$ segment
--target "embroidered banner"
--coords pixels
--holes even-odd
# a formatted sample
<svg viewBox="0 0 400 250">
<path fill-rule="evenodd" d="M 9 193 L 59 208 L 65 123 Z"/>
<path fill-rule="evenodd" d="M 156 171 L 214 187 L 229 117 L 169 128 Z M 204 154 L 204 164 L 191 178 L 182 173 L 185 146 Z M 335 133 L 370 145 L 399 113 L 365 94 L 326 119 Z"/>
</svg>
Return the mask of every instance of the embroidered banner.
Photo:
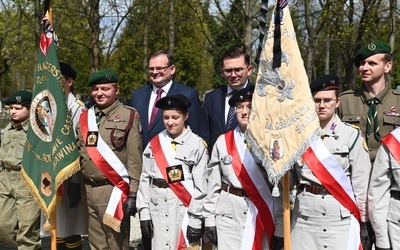
<svg viewBox="0 0 400 250">
<path fill-rule="evenodd" d="M 261 159 L 263 165 L 267 170 L 270 181 L 276 185 L 281 178 L 301 156 L 310 144 L 320 136 L 318 118 L 312 98 L 308 80 L 299 49 L 288 6 L 287 1 L 279 1 L 278 13 L 275 8 L 275 15 L 272 19 L 261 56 L 260 64 L 252 104 L 252 111 L 250 115 L 249 122 L 245 136 L 252 152 Z M 274 19 L 278 21 L 276 26 Z"/>
</svg>

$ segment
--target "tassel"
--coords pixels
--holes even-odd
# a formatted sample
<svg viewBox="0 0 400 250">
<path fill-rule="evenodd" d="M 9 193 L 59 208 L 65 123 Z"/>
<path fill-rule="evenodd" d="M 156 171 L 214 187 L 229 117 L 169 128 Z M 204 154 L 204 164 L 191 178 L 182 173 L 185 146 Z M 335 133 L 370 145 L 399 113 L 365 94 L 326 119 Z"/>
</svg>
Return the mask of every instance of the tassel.
<svg viewBox="0 0 400 250">
<path fill-rule="evenodd" d="M 43 229 L 46 231 L 51 231 L 51 225 L 48 219 L 46 219 L 46 221 L 43 226 Z"/>
<path fill-rule="evenodd" d="M 279 197 L 280 195 L 279 189 L 277 185 L 274 185 L 272 192 L 272 196 L 275 197 Z"/>
</svg>

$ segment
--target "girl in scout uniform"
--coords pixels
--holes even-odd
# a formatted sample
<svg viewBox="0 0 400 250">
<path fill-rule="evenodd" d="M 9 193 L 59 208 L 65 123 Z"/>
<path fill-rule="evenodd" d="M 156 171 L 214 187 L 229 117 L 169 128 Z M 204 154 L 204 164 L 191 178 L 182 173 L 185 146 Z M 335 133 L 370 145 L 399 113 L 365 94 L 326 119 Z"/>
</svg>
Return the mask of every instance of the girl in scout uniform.
<svg viewBox="0 0 400 250">
<path fill-rule="evenodd" d="M 152 249 L 160 250 L 165 249 L 177 250 L 189 247 L 190 243 L 197 242 L 201 237 L 202 212 L 203 200 L 206 194 L 206 167 L 208 159 L 206 147 L 202 139 L 191 131 L 190 127 L 184 124 L 189 115 L 187 111 L 192 102 L 184 95 L 173 95 L 162 98 L 156 103 L 156 107 L 163 110 L 163 120 L 166 129 L 150 141 L 143 153 L 143 170 L 141 175 L 137 200 L 137 207 L 140 214 L 141 228 L 144 235 L 152 238 Z"/>
</svg>

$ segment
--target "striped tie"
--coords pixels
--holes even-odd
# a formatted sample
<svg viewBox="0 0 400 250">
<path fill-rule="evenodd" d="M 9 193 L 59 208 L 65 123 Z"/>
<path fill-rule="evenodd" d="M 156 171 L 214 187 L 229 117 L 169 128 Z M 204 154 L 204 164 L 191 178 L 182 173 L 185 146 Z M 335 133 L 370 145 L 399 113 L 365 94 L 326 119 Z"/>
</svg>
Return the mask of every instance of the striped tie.
<svg viewBox="0 0 400 250">
<path fill-rule="evenodd" d="M 225 126 L 225 132 L 226 132 L 233 129 L 235 116 L 235 109 L 234 107 L 230 107 L 229 109 L 227 118 Z M 237 90 L 232 90 L 230 93 L 230 97 L 231 95 L 231 98 L 236 91 Z"/>
<path fill-rule="evenodd" d="M 369 107 L 367 117 L 366 132 L 367 140 L 373 131 L 375 140 L 379 142 L 381 137 L 379 133 L 379 122 L 377 114 L 377 104 L 381 103 L 381 101 L 377 98 L 371 98 L 366 101 L 366 102 Z M 373 127 L 372 125 L 373 122 Z"/>
<path fill-rule="evenodd" d="M 153 107 L 150 118 L 149 127 L 151 127 L 155 119 L 156 115 L 158 111 L 158 109 L 155 105 L 158 100 L 161 99 L 161 96 L 163 92 L 163 89 L 159 88 L 156 93 L 157 93 L 156 99 L 155 99 Z"/>
</svg>

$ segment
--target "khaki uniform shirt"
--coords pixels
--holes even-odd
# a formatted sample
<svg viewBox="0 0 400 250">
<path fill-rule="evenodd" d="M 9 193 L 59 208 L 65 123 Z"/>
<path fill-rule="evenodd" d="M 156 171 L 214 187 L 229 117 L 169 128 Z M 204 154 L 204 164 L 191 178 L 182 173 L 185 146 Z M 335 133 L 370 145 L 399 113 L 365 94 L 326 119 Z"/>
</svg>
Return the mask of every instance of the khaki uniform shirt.
<svg viewBox="0 0 400 250">
<path fill-rule="evenodd" d="M 4 135 L 2 139 L 1 145 L 0 156 L 1 162 L 3 167 L 17 169 L 21 168 L 22 157 L 26 140 L 26 134 L 28 129 L 29 119 L 28 119 L 17 126 L 12 123 L 8 124 L 4 130 Z"/>
<path fill-rule="evenodd" d="M 378 151 L 374 164 L 374 170 L 371 174 L 368 198 L 369 214 L 370 221 L 375 233 L 376 246 L 382 248 L 400 249 L 400 243 L 398 240 L 399 234 L 395 232 L 400 230 L 399 224 L 400 218 L 400 200 L 391 197 L 391 190 L 400 192 L 400 163 L 395 159 L 386 146 L 382 144 Z"/>
<path fill-rule="evenodd" d="M 343 122 L 350 123 L 358 126 L 364 134 L 366 133 L 367 115 L 369 108 L 366 102 L 368 99 L 372 98 L 365 89 L 364 84 L 361 88 L 354 90 L 350 90 L 342 93 L 340 97 L 341 101 L 338 111 L 339 116 Z M 396 116 L 396 113 L 400 112 L 400 91 L 390 89 L 390 85 L 387 84 L 386 86 L 376 97 L 380 99 L 381 103 L 377 105 L 377 113 L 379 121 L 379 132 L 382 139 L 385 136 L 396 127 L 400 125 L 400 116 Z M 372 132 L 367 142 L 370 153 L 371 162 L 374 161 L 380 142 L 376 141 Z M 396 110 L 393 114 L 389 114 L 393 106 Z"/>
<path fill-rule="evenodd" d="M 133 124 L 122 146 L 116 148 L 111 141 L 111 133 L 113 133 L 115 142 L 122 138 L 126 130 L 130 117 L 130 113 L 133 108 L 123 105 L 118 100 L 109 107 L 101 110 L 105 115 L 101 118 L 99 126 L 99 133 L 102 138 L 115 154 L 119 158 L 126 168 L 130 178 L 130 191 L 136 192 L 138 188 L 139 180 L 142 168 L 142 159 L 141 155 L 142 151 L 142 143 L 139 114 L 135 110 L 134 120 Z M 102 182 L 107 181 L 107 178 L 93 162 L 90 158 L 84 144 L 83 138 L 80 129 L 81 124 L 78 124 L 77 128 L 78 140 L 78 147 L 80 148 L 81 158 L 81 165 L 83 177 L 88 180 L 96 182 Z M 95 114 L 99 111 L 98 107 L 95 107 Z"/>
</svg>

